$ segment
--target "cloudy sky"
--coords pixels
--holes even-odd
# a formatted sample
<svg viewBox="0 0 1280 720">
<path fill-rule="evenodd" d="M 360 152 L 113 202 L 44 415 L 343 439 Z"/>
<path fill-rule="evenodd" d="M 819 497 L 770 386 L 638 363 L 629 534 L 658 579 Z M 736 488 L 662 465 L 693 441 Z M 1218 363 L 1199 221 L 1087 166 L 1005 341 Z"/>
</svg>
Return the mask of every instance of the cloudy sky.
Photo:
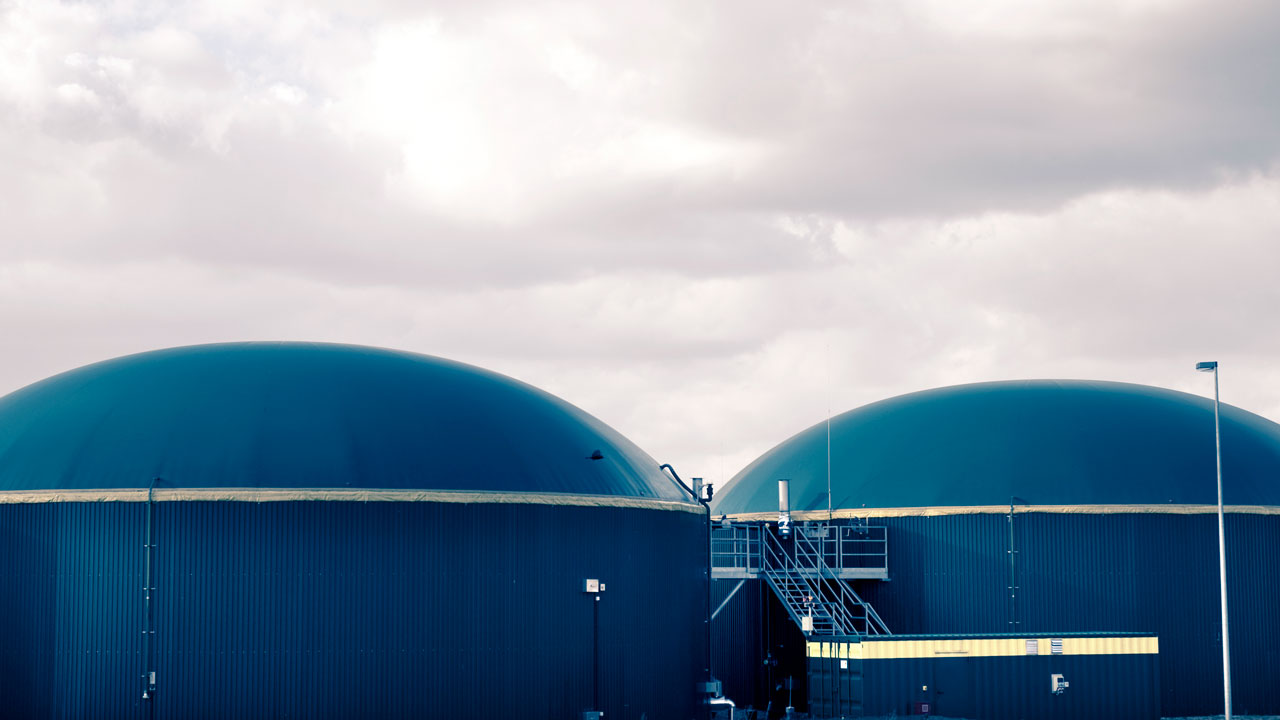
<svg viewBox="0 0 1280 720">
<path fill-rule="evenodd" d="M 645 2 L 351 2 L 117 0 L 83 5 L 0 0 L 0 393 L 90 361 L 166 346 L 246 339 L 303 339 L 379 345 L 450 357 L 504 372 L 554 392 L 604 419 L 684 475 L 724 481 L 762 451 L 827 415 L 899 393 L 961 382 L 1043 377 L 1130 380 L 1211 395 L 1211 379 L 1191 370 L 1197 360 L 1221 360 L 1223 400 L 1280 421 L 1280 42 L 1280 4 L 1273 2 L 1091 1 Z"/>
</svg>

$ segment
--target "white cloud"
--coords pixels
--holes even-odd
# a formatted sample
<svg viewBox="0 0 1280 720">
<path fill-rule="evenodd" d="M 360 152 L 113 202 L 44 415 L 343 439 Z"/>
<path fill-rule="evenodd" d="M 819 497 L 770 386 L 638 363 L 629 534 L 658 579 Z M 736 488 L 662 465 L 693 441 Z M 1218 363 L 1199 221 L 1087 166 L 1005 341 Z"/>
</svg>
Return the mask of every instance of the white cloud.
<svg viewBox="0 0 1280 720">
<path fill-rule="evenodd" d="M 1072 376 L 1137 381 L 1205 392 L 1189 364 L 1211 356 L 1224 364 L 1224 399 L 1280 419 L 1274 269 L 1280 266 L 1280 137 L 1273 129 L 1280 93 L 1265 70 L 1276 65 L 1280 12 L 1266 5 L 1141 2 L 809 5 L 637 3 L 608 9 L 588 3 L 450 5 L 294 3 L 7 4 L 0 14 L 0 330 L 7 352 L 0 391 L 88 361 L 158 346 L 235 339 L 314 339 L 401 347 L 481 364 L 545 387 L 599 415 L 685 474 L 724 480 L 758 453 L 832 411 L 939 384 L 1018 377 Z"/>
</svg>

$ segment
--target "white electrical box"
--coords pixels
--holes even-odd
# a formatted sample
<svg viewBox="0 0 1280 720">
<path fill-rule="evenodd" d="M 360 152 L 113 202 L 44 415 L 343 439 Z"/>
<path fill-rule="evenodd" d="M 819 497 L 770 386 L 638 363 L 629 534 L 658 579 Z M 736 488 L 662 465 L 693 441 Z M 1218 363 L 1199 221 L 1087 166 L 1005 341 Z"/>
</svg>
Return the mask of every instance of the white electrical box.
<svg viewBox="0 0 1280 720">
<path fill-rule="evenodd" d="M 812 616 L 806 616 L 802 618 L 802 630 L 805 634 L 809 634 L 813 632 L 814 627 L 813 620 Z"/>
<path fill-rule="evenodd" d="M 1069 687 L 1069 683 L 1064 678 L 1063 674 L 1051 674 L 1051 693 L 1057 695 L 1061 694 Z"/>
<path fill-rule="evenodd" d="M 602 587 L 598 579 L 585 579 L 584 581 L 583 592 L 590 593 L 596 593 L 601 591 Z"/>
</svg>

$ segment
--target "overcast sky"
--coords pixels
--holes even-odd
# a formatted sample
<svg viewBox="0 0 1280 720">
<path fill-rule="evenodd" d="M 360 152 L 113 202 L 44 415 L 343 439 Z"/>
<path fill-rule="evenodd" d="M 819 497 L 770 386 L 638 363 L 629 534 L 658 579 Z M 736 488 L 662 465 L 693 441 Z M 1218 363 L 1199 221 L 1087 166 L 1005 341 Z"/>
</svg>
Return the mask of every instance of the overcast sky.
<svg viewBox="0 0 1280 720">
<path fill-rule="evenodd" d="M 509 374 L 558 394 L 608 422 L 684 475 L 723 481 L 774 444 L 833 413 L 904 392 L 971 381 L 1048 377 L 1133 381 L 1211 395 L 1213 380 L 1192 370 L 1196 360 L 1221 360 L 1223 400 L 1280 421 L 1280 3 L 1147 1 L 867 2 L 340 2 L 127 0 L 89 4 L 0 1 L 0 393 L 89 362 L 147 349 L 213 341 L 291 339 L 373 344 L 449 357 Z"/>
</svg>

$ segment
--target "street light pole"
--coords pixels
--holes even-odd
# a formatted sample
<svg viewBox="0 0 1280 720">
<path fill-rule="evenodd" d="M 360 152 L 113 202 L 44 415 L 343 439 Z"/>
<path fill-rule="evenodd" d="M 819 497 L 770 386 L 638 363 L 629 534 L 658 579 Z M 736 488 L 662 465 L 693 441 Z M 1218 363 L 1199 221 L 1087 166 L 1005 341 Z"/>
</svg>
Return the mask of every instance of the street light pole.
<svg viewBox="0 0 1280 720">
<path fill-rule="evenodd" d="M 1218 365 L 1216 361 L 1196 363 L 1197 371 L 1212 372 L 1214 376 L 1214 399 L 1215 439 L 1217 474 L 1217 497 L 1219 555 L 1222 628 L 1222 650 L 1223 656 L 1225 720 L 1231 720 L 1232 715 L 1228 621 L 1228 604 L 1226 574 L 1224 518 L 1222 481 L 1221 444 L 1220 434 Z"/>
</svg>

